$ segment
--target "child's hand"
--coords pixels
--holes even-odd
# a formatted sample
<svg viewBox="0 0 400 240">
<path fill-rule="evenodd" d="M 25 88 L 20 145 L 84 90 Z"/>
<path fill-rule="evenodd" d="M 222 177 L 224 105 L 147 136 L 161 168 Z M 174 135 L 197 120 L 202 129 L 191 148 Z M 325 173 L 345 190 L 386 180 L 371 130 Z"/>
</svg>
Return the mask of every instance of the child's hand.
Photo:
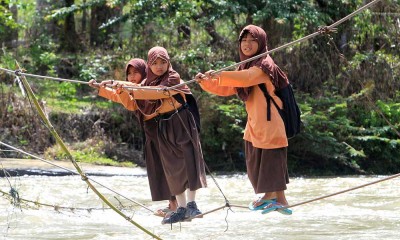
<svg viewBox="0 0 400 240">
<path fill-rule="evenodd" d="M 90 87 L 98 89 L 100 88 L 99 83 L 97 83 L 95 79 L 91 79 L 88 84 L 89 84 Z"/>
<path fill-rule="evenodd" d="M 195 80 L 200 83 L 201 82 L 207 78 L 205 74 L 201 73 L 198 73 L 197 75 L 196 73 Z"/>
<path fill-rule="evenodd" d="M 214 70 L 210 70 L 205 73 L 205 74 L 208 79 L 219 78 L 220 73 L 219 75 L 219 73 L 215 73 L 215 72 Z"/>
<path fill-rule="evenodd" d="M 114 87 L 114 81 L 112 80 L 105 80 L 100 83 L 100 87 L 106 87 L 108 85 L 110 87 Z"/>
</svg>

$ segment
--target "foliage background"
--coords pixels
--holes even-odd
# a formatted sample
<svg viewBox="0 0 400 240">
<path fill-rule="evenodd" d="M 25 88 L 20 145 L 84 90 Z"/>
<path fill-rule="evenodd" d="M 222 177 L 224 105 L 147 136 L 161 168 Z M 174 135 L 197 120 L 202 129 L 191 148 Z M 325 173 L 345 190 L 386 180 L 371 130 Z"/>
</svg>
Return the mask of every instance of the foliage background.
<svg viewBox="0 0 400 240">
<path fill-rule="evenodd" d="M 325 0 L 257 0 L 253 1 L 193 0 L 185 1 L 169 0 L 79 0 L 49 1 L 45 0 L 27 1 L 4 0 L 0 4 L 0 40 L 2 47 L 0 54 L 0 67 L 15 69 L 15 59 L 30 73 L 87 81 L 91 79 L 124 79 L 124 65 L 132 56 L 146 59 L 148 49 L 156 45 L 163 46 L 169 50 L 173 66 L 186 81 L 192 79 L 196 73 L 228 66 L 238 61 L 237 37 L 241 29 L 248 24 L 254 24 L 266 29 L 268 36 L 268 48 L 272 49 L 317 31 L 318 27 L 330 25 L 370 1 L 356 0 L 329 1 Z M 320 36 L 272 54 L 275 61 L 289 76 L 302 111 L 303 132 L 289 142 L 289 170 L 291 175 L 387 174 L 400 172 L 399 129 L 400 116 L 399 97 L 400 2 L 385 0 L 338 26 L 337 32 L 326 36 Z M 77 159 L 108 164 L 127 162 L 143 165 L 141 132 L 130 112 L 95 96 L 96 92 L 85 85 L 28 78 L 54 125 L 73 150 Z M 242 134 L 247 119 L 242 103 L 236 97 L 222 98 L 203 92 L 195 83 L 190 86 L 198 101 L 202 118 L 202 145 L 207 164 L 214 171 L 245 171 Z M 15 84 L 13 76 L 0 72 L 0 140 L 50 158 L 62 159 L 49 134 Z M 2 155 L 15 156 L 7 151 Z"/>
</svg>

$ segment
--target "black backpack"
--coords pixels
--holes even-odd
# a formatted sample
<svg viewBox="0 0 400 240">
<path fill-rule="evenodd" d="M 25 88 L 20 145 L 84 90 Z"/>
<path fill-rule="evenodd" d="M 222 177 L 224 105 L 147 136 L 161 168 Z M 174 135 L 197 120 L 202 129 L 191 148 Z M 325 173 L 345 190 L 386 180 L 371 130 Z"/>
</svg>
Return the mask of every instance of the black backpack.
<svg viewBox="0 0 400 240">
<path fill-rule="evenodd" d="M 199 111 L 196 100 L 192 94 L 185 94 L 186 100 L 186 102 L 180 94 L 176 94 L 172 96 L 175 98 L 176 102 L 177 101 L 183 105 L 184 106 L 186 105 L 193 116 L 198 132 L 199 134 L 200 132 L 200 126 L 201 128 L 200 121 L 200 116 Z"/>
<path fill-rule="evenodd" d="M 259 88 L 263 91 L 267 104 L 267 121 L 271 121 L 271 111 L 270 109 L 271 105 L 271 101 L 272 101 L 282 118 L 284 122 L 286 133 L 288 139 L 292 138 L 300 132 L 301 121 L 300 117 L 301 113 L 297 103 L 294 96 L 293 90 L 291 85 L 289 84 L 285 87 L 275 91 L 276 95 L 282 100 L 283 104 L 283 109 L 280 109 L 275 101 L 269 94 L 264 83 L 258 84 Z"/>
</svg>

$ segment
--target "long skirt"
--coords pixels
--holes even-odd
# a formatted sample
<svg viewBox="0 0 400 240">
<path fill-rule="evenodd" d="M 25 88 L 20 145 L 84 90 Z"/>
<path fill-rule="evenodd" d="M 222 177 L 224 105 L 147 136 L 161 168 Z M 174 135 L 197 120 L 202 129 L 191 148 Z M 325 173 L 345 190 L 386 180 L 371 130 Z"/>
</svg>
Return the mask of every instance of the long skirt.
<svg viewBox="0 0 400 240">
<path fill-rule="evenodd" d="M 143 126 L 145 134 L 145 139 L 144 152 L 146 164 L 148 178 L 152 200 L 154 201 L 169 200 L 171 197 L 171 193 L 169 189 L 161 160 L 159 147 L 158 140 L 158 125 L 156 121 L 149 120 L 144 122 Z"/>
<path fill-rule="evenodd" d="M 158 121 L 158 140 L 161 160 L 169 189 L 172 195 L 177 195 L 182 193 L 187 189 L 193 191 L 207 186 L 204 161 L 198 131 L 192 114 L 187 108 L 183 107 L 178 111 L 158 117 L 153 121 Z"/>
<path fill-rule="evenodd" d="M 261 193 L 280 191 L 286 190 L 287 188 L 286 184 L 289 184 L 289 179 L 287 165 L 287 148 L 269 149 L 262 149 L 254 147 L 251 142 L 245 141 L 245 147 L 246 161 L 247 173 L 254 190 L 256 194 Z"/>
</svg>

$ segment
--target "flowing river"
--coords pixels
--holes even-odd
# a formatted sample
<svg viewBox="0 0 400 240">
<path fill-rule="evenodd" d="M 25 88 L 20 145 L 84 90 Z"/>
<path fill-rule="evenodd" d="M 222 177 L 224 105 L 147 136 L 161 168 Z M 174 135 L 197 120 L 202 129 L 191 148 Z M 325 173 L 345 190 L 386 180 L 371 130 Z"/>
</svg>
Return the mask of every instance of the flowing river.
<svg viewBox="0 0 400 240">
<path fill-rule="evenodd" d="M 147 179 L 143 170 L 139 170 L 137 175 L 123 176 L 95 176 L 91 178 L 130 199 L 145 205 L 148 209 L 142 207 L 94 183 L 97 189 L 117 206 L 123 206 L 123 212 L 133 220 L 162 239 L 294 239 L 298 240 L 323 239 L 380 239 L 400 239 L 400 179 L 396 178 L 317 201 L 293 207 L 293 215 L 288 216 L 275 212 L 263 215 L 259 211 L 255 212 L 239 207 L 226 208 L 207 214 L 203 218 L 172 225 L 161 225 L 161 218 L 153 215 L 151 211 L 166 206 L 167 202 L 151 202 Z M 13 206 L 3 193 L 0 199 L 0 224 L 2 239 L 64 239 L 82 240 L 87 239 L 153 239 L 151 237 L 110 209 L 100 209 L 106 207 L 78 176 L 27 176 L 0 178 L 0 189 L 4 192 L 10 192 L 10 185 L 17 190 L 20 198 L 58 206 L 83 209 L 58 209 L 44 206 L 29 208 L 22 202 L 20 207 Z M 286 194 L 290 205 L 355 187 L 384 178 L 384 176 L 370 176 L 366 177 L 350 176 L 348 177 L 310 178 L 291 178 Z M 231 204 L 241 206 L 245 206 L 256 197 L 245 174 L 225 176 L 215 176 L 216 181 Z M 225 205 L 225 199 L 212 179 L 208 177 L 208 187 L 197 192 L 197 202 L 200 210 L 206 212 Z M 90 211 L 84 208 L 97 208 Z"/>
</svg>

